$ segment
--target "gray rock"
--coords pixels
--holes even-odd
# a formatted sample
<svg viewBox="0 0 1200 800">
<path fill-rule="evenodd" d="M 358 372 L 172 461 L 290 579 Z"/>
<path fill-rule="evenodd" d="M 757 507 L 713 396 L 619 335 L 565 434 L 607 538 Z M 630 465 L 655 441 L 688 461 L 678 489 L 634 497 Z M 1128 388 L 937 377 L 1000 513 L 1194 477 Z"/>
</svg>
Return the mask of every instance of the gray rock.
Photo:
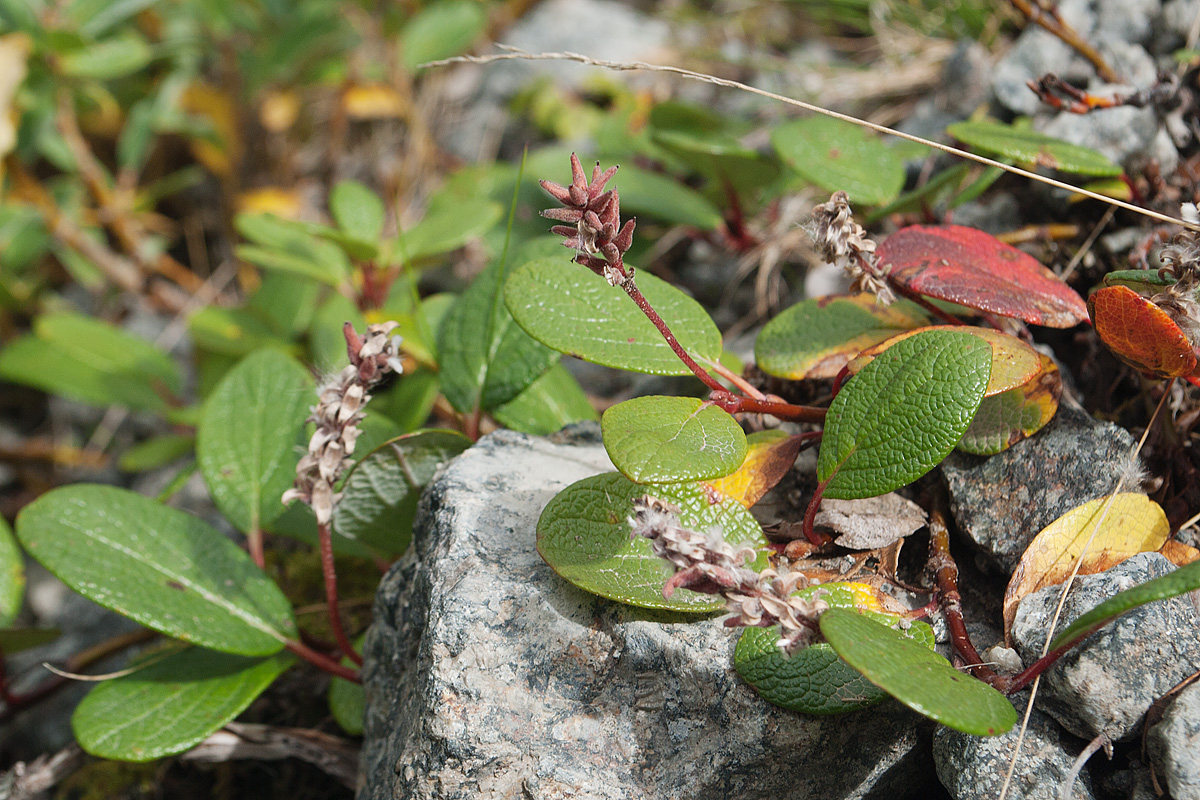
<svg viewBox="0 0 1200 800">
<path fill-rule="evenodd" d="M 1194 683 L 1181 692 L 1170 704 L 1159 723 L 1150 729 L 1147 738 L 1147 750 L 1160 778 L 1164 780 L 1174 800 L 1200 800 L 1200 683 Z"/>
<path fill-rule="evenodd" d="M 928 796 L 933 777 L 928 761 L 929 724 L 894 703 L 843 717 L 809 717 L 768 705 L 735 675 L 731 658 L 735 637 L 713 618 L 688 621 L 621 605 L 581 592 L 557 576 L 535 551 L 535 524 L 545 503 L 565 485 L 610 468 L 593 424 L 589 438 L 561 444 L 504 431 L 486 437 L 449 465 L 427 490 L 421 503 L 411 551 L 384 579 L 376 601 L 375 622 L 366 642 L 364 677 L 367 701 L 360 798 L 673 798 L 826 798 Z"/>
<path fill-rule="evenodd" d="M 1011 574 L 1031 539 L 1044 527 L 1077 505 L 1109 493 L 1115 486 L 1135 444 L 1127 431 L 1111 423 L 1099 422 L 1074 405 L 1064 401 L 1052 422 L 1036 435 L 989 459 L 955 453 L 941 465 L 950 491 L 951 509 L 959 528 L 979 546 L 986 567 Z M 1138 489 L 1135 484 L 1125 483 L 1125 491 Z"/>
<path fill-rule="evenodd" d="M 1128 739 L 1138 732 L 1144 714 L 1158 698 L 1200 667 L 1200 615 L 1185 596 L 1147 604 L 1115 620 L 1065 656 L 1043 674 L 1038 704 L 1071 732 L 1089 740 L 1103 732 L 1115 741 Z M 1064 604 L 1058 630 L 1118 592 L 1171 572 L 1175 567 L 1159 553 L 1144 553 L 1133 557 L 1101 574 L 1078 577 Z M 1033 593 L 1021 600 L 1012 629 L 1015 646 L 1027 665 L 1040 656 L 1063 587 L 1054 585 Z"/>
<path fill-rule="evenodd" d="M 1041 132 L 1059 139 L 1098 151 L 1114 162 L 1131 168 L 1144 166 L 1147 161 L 1153 159 L 1159 164 L 1165 174 L 1173 170 L 1178 160 L 1178 154 L 1154 109 L 1126 107 L 1102 109 L 1086 115 L 1060 114 L 1041 127 Z"/>
<path fill-rule="evenodd" d="M 978 737 L 939 727 L 933 737 L 933 753 L 938 778 L 954 800 L 992 800 L 999 796 L 1011 763 L 1020 724 L 1003 735 L 991 737 Z M 1080 742 L 1067 734 L 1049 717 L 1035 709 L 1031 715 L 1007 795 L 1010 800 L 1058 800 L 1062 787 L 1082 746 Z M 1091 777 L 1085 768 L 1075 782 L 1071 797 L 1075 800 L 1090 800 L 1095 797 Z M 1017 709 L 1023 712 L 1024 702 Z"/>
<path fill-rule="evenodd" d="M 1072 79 L 1085 68 L 1083 60 L 1067 45 L 1054 35 L 1034 25 L 1029 25 L 1009 52 L 996 66 L 992 80 L 992 90 L 999 102 L 1016 114 L 1030 116 L 1043 108 L 1036 94 L 1027 87 L 1027 81 L 1037 79 L 1047 73 L 1054 73 L 1065 79 Z"/>
</svg>

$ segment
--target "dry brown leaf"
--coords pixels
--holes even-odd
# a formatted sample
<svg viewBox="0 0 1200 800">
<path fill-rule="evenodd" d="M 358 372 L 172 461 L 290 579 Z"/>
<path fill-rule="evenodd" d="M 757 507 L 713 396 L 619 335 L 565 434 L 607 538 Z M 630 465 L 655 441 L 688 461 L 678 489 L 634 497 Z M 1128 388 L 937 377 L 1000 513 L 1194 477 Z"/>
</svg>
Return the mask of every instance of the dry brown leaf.
<svg viewBox="0 0 1200 800">
<path fill-rule="evenodd" d="M 1108 497 L 1098 498 L 1069 511 L 1042 530 L 1030 543 L 1010 579 L 1003 602 L 1005 640 L 1011 647 L 1011 628 L 1020 600 L 1028 594 L 1044 587 L 1064 583 L 1082 555 L 1079 574 L 1092 574 L 1104 571 L 1138 553 L 1159 551 L 1168 539 L 1170 528 L 1162 508 L 1145 495 L 1136 493 L 1115 494 L 1105 514 Z"/>
<path fill-rule="evenodd" d="M 820 510 L 815 519 L 815 527 L 826 529 L 838 535 L 836 542 L 839 546 L 856 550 L 870 550 L 884 547 L 920 529 L 926 522 L 926 513 L 914 503 L 893 492 L 882 496 L 851 500 L 823 499 Z"/>
</svg>

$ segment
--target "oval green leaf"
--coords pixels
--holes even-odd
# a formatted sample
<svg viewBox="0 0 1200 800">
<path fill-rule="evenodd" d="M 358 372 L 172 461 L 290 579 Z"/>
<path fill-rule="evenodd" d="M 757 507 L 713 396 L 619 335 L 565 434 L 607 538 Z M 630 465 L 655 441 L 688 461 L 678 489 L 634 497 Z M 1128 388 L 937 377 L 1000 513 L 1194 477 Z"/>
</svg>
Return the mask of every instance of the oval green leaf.
<svg viewBox="0 0 1200 800">
<path fill-rule="evenodd" d="M 904 160 L 873 134 L 856 125 L 840 120 L 820 115 L 793 121 L 774 129 L 771 134 L 772 144 L 785 163 L 798 174 L 828 192 L 844 190 L 855 204 L 881 205 L 896 198 L 903 187 L 905 176 Z"/>
<path fill-rule="evenodd" d="M 492 414 L 499 422 L 509 428 L 534 435 L 546 435 L 556 432 L 566 425 L 585 420 L 598 420 L 599 416 L 579 383 L 561 363 L 552 367 L 512 400 L 493 410 Z"/>
<path fill-rule="evenodd" d="M 626 214 L 645 214 L 672 224 L 689 225 L 704 230 L 714 230 L 722 224 L 723 219 L 719 210 L 700 193 L 680 182 L 666 176 L 630 165 L 623 165 L 614 179 L 613 185 L 619 188 L 621 204 Z"/>
<path fill-rule="evenodd" d="M 335 220 L 344 233 L 357 240 L 364 242 L 376 242 L 382 233 L 385 219 L 385 209 L 382 201 L 373 191 L 363 184 L 356 181 L 347 180 L 339 182 L 331 189 L 329 200 L 330 210 Z"/>
<path fill-rule="evenodd" d="M 622 290 L 610 286 L 604 278 L 571 261 L 568 250 L 561 257 L 535 259 L 514 270 L 508 280 L 504 299 L 518 324 L 536 339 L 557 350 L 597 364 L 656 375 L 684 375 L 690 373 L 650 321 Z M 718 362 L 722 353 L 721 334 L 702 306 L 684 293 L 648 273 L 637 274 L 637 284 L 651 306 L 662 316 L 683 348 L 694 357 Z"/>
<path fill-rule="evenodd" d="M 747 449 L 745 433 L 733 417 L 719 407 L 695 398 L 656 396 L 648 396 L 625 401 L 609 408 L 602 417 L 602 431 L 605 447 L 616 468 L 633 481 L 640 483 L 662 483 L 712 479 L 730 474 L 742 465 Z"/>
<path fill-rule="evenodd" d="M 821 632 L 839 656 L 871 682 L 910 708 L 946 726 L 965 733 L 981 736 L 997 735 L 1008 731 L 1017 721 L 1017 712 L 1006 697 L 985 683 L 957 670 L 943 657 L 892 629 L 856 612 L 842 609 L 831 609 L 820 617 Z"/>
<path fill-rule="evenodd" d="M 290 653 L 280 653 L 265 659 L 254 659 L 191 646 L 155 661 L 136 672 L 97 684 L 75 710 L 71 726 L 82 749 L 101 758 L 138 762 L 149 761 L 188 750 L 235 718 L 296 660 Z"/>
<path fill-rule="evenodd" d="M 240 655 L 263 656 L 280 651 L 286 639 L 297 636 L 290 604 L 279 589 L 232 541 L 199 519 L 135 493 L 113 487 L 81 484 L 53 489 L 24 508 L 17 519 L 16 536 L 28 553 L 66 584 L 89 599 L 163 633 L 194 644 Z"/>
<path fill-rule="evenodd" d="M 836 499 L 854 499 L 884 494 L 918 479 L 942 460 L 960 440 L 976 413 L 990 378 L 992 348 L 984 339 L 962 332 L 928 331 L 901 341 L 872 360 L 842 389 L 829 408 L 818 463 L 818 479 L 827 483 L 824 495 Z"/>
<path fill-rule="evenodd" d="M 744 544 L 763 551 L 755 563 L 747 566 L 757 571 L 767 567 L 766 541 L 757 522 L 735 499 L 715 499 L 697 484 L 674 484 L 651 487 L 635 484 L 620 474 L 610 473 L 590 477 L 571 485 L 554 497 L 543 511 L 537 525 L 537 546 L 539 554 L 559 575 L 581 589 L 628 604 L 648 608 L 707 613 L 723 609 L 722 600 L 685 589 L 676 590 L 668 600 L 661 593 L 673 570 L 668 562 L 652 555 L 649 541 L 640 537 L 631 540 L 628 521 L 634 500 L 649 493 L 678 507 L 682 525 L 698 532 L 720 527 L 726 540 L 735 546 Z"/>
<path fill-rule="evenodd" d="M 1122 168 L 1097 151 L 1067 142 L 1030 130 L 992 121 L 964 121 L 948 125 L 947 132 L 958 140 L 986 153 L 997 154 L 1020 161 L 1071 173 L 1095 176 L 1116 176 L 1122 174 Z"/>
<path fill-rule="evenodd" d="M 298 447 L 313 396 L 313 382 L 306 369 L 293 359 L 274 349 L 264 349 L 248 356 L 226 374 L 206 402 L 197 431 L 196 449 L 199 467 L 217 507 L 243 533 L 263 528 L 283 513 L 282 493 L 292 485 L 300 452 Z"/>
<path fill-rule="evenodd" d="M 24 561 L 21 552 L 12 536 L 11 530 L 5 520 L 0 516 L 0 629 L 9 626 L 15 619 L 21 607 L 25 585 Z"/>
<path fill-rule="evenodd" d="M 410 70 L 425 62 L 455 56 L 466 51 L 486 27 L 487 15 L 482 4 L 469 0 L 453 0 L 427 6 L 414 16 L 405 27 L 400 37 L 400 50 L 402 63 Z"/>
<path fill-rule="evenodd" d="M 859 352 L 905 331 L 928 324 L 928 316 L 919 306 L 904 299 L 887 306 L 877 304 L 873 295 L 860 294 L 846 297 L 833 296 L 807 299 L 790 307 L 771 320 L 762 330 L 755 343 L 755 358 L 759 367 L 768 374 L 793 380 L 833 378 Z"/>
<path fill-rule="evenodd" d="M 786 658 L 778 648 L 779 627 L 746 628 L 740 637 L 735 651 L 734 662 L 737 672 L 760 696 L 777 706 L 804 713 L 820 715 L 844 713 L 876 704 L 889 696 L 842 660 L 828 643 L 814 644 Z M 808 588 L 796 594 L 810 597 L 817 592 L 833 608 L 855 609 L 854 593 L 837 583 Z M 926 623 L 915 622 L 902 634 L 931 649 L 935 646 L 932 628 Z M 897 617 L 871 612 L 857 611 L 885 625 L 895 624 Z"/>
<path fill-rule="evenodd" d="M 979 455 L 992 455 L 1003 451 L 1040 430 L 1052 419 L 1057 410 L 1062 388 L 1061 376 L 1054 360 L 1039 352 L 1041 367 L 1037 375 L 1026 384 L 984 399 L 956 449 Z"/>
<path fill-rule="evenodd" d="M 426 430 L 398 437 L 387 442 L 362 458 L 352 469 L 344 481 L 342 498 L 335 510 L 333 525 L 337 532 L 390 555 L 401 555 L 411 541 L 412 523 L 420 493 L 439 467 L 451 460 L 470 446 L 471 441 L 460 433 L 448 430 Z"/>
</svg>

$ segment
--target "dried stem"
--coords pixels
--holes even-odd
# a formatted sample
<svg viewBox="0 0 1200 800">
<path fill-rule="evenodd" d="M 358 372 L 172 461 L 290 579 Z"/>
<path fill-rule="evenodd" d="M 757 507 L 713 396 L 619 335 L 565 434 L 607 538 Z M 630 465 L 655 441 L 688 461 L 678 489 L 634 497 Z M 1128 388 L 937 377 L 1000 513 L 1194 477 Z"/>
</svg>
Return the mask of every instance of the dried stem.
<svg viewBox="0 0 1200 800">
<path fill-rule="evenodd" d="M 1108 64 L 1095 48 L 1087 42 L 1071 27 L 1063 21 L 1056 11 L 1049 11 L 1041 7 L 1037 0 L 1011 0 L 1012 5 L 1028 19 L 1054 35 L 1085 57 L 1095 68 L 1099 76 L 1107 83 L 1120 83 L 1124 82 Z"/>
</svg>

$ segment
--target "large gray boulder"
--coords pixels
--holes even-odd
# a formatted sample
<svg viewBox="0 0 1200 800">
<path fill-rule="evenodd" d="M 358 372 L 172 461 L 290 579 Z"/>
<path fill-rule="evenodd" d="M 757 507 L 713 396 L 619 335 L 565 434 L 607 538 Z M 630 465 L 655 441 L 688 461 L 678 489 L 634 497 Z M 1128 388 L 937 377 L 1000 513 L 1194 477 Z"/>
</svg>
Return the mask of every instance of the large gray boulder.
<svg viewBox="0 0 1200 800">
<path fill-rule="evenodd" d="M 541 510 L 556 492 L 573 482 L 611 468 L 592 425 L 574 437 L 548 441 L 503 431 L 486 437 L 451 464 L 433 481 L 422 499 L 411 550 L 385 577 L 377 598 L 374 624 L 366 643 L 364 677 L 367 700 L 361 800 L 487 798 L 842 798 L 928 796 L 934 778 L 929 751 L 930 723 L 892 702 L 848 716 L 808 717 L 768 705 L 735 675 L 731 657 L 736 638 L 713 618 L 680 618 L 634 609 L 584 593 L 557 576 L 535 551 L 535 526 Z"/>
</svg>

